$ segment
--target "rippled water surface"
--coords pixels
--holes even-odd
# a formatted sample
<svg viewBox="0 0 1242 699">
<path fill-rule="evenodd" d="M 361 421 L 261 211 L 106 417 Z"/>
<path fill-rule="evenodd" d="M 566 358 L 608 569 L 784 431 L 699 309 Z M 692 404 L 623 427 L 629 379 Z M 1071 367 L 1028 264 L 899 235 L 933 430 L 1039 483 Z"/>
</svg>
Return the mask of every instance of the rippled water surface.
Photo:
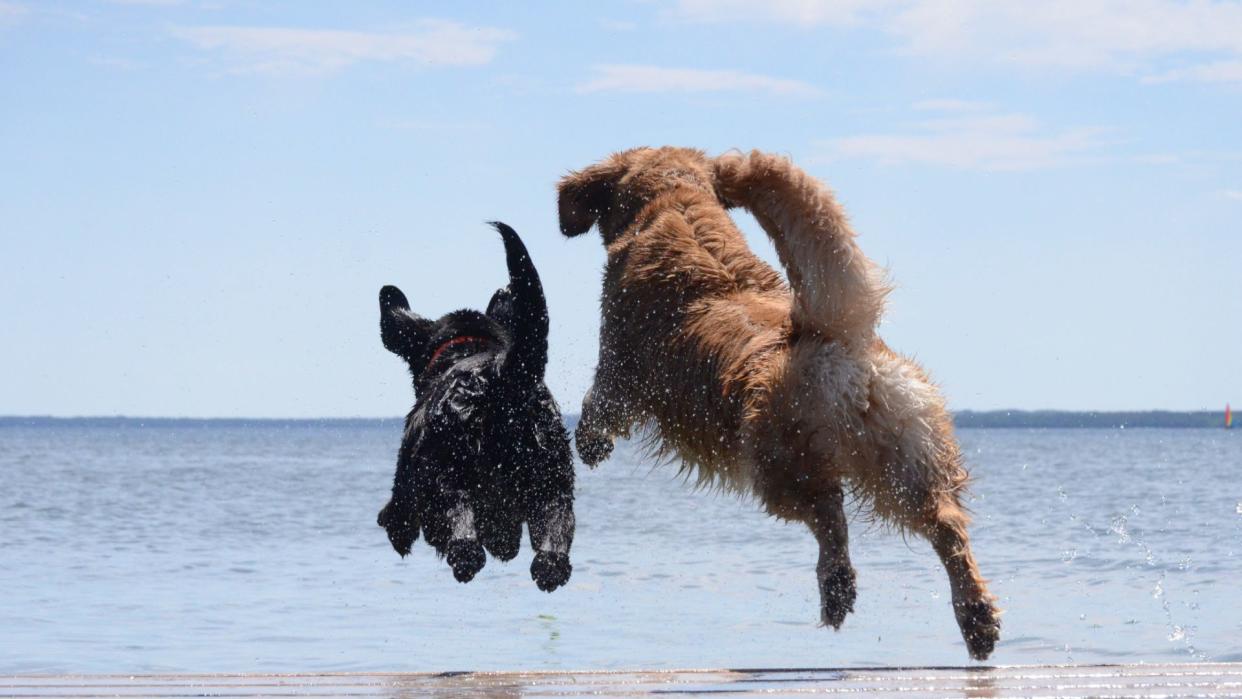
<svg viewBox="0 0 1242 699">
<path fill-rule="evenodd" d="M 850 538 L 860 586 L 856 611 L 837 634 L 816 626 L 815 544 L 805 528 L 769 519 L 750 501 L 691 489 L 668 467 L 654 467 L 627 444 L 596 472 L 579 468 L 574 573 L 568 587 L 548 596 L 528 579 L 529 548 L 508 565 L 492 561 L 470 585 L 460 585 L 421 541 L 406 561 L 394 554 L 373 518 L 387 496 L 400 429 L 396 426 L 298 425 L 110 427 L 64 425 L 0 428 L 0 672 L 277 671 L 964 664 L 969 661 L 952 618 L 945 577 L 928 545 L 854 523 Z M 1242 433 L 1219 430 L 963 430 L 960 434 L 975 476 L 975 552 L 1007 611 L 994 663 L 1242 660 Z"/>
</svg>

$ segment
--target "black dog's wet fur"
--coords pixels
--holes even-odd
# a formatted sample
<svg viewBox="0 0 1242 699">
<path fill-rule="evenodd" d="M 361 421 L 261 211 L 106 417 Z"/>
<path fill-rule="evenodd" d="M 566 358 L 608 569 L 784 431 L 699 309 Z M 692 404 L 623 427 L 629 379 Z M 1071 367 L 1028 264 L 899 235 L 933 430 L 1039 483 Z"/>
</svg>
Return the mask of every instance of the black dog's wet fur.
<svg viewBox="0 0 1242 699">
<path fill-rule="evenodd" d="M 407 556 L 421 531 L 426 541 L 448 562 L 457 580 L 468 583 L 485 564 L 484 550 L 500 560 L 511 560 L 519 550 L 523 521 L 527 524 L 535 555 L 530 574 L 540 589 L 551 592 L 570 578 L 569 551 L 574 532 L 572 455 L 560 412 L 543 379 L 547 361 L 548 312 L 539 277 L 519 236 L 504 223 L 494 223 L 504 242 L 511 283 L 494 294 L 485 313 L 461 309 L 434 321 L 415 315 L 401 290 L 389 285 L 380 291 L 381 335 L 385 347 L 406 360 L 414 379 L 416 403 L 407 417 L 390 500 L 377 518 L 397 553 Z M 433 355 L 445 342 L 460 337 L 477 338 L 447 347 L 429 367 Z"/>
</svg>

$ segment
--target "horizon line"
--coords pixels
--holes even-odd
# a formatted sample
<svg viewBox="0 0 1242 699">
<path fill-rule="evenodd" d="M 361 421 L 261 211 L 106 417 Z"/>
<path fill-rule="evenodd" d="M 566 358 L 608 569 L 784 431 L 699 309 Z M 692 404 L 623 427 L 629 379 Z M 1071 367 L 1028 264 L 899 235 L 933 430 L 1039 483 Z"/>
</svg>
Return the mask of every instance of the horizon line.
<svg viewBox="0 0 1242 699">
<path fill-rule="evenodd" d="M 153 420 L 208 421 L 307 421 L 376 421 L 405 420 L 402 415 L 378 416 L 204 416 L 166 415 L 161 416 L 114 414 L 74 415 L 34 414 L 0 414 L 0 421 L 27 420 Z M 977 414 L 1027 413 L 1080 414 L 1102 415 L 1117 414 L 1152 414 L 1161 413 L 1184 414 L 1215 414 L 1223 412 L 1223 408 L 1171 409 L 1163 408 L 1121 409 L 1014 408 L 981 409 L 966 408 L 958 410 L 948 410 L 953 415 L 968 413 Z M 565 416 L 579 416 L 580 412 L 565 412 Z"/>
</svg>

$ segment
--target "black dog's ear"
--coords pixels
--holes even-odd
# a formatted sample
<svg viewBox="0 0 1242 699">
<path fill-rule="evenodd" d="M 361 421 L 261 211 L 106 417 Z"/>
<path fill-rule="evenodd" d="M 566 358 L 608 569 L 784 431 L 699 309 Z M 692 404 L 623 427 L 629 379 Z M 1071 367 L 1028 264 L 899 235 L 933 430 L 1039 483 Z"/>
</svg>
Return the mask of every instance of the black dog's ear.
<svg viewBox="0 0 1242 699">
<path fill-rule="evenodd" d="M 485 314 L 502 325 L 511 330 L 511 323 L 513 316 L 513 295 L 508 286 L 499 289 L 494 293 L 489 302 Z"/>
<path fill-rule="evenodd" d="M 539 275 L 522 240 L 510 226 L 500 222 L 491 223 L 500 234 L 506 251 L 506 262 L 510 277 L 510 285 L 497 291 L 488 307 L 488 315 L 508 329 L 512 337 L 512 347 L 506 356 L 505 373 L 515 379 L 514 386 L 528 386 L 530 382 L 542 379 L 547 363 L 549 321 L 547 305 Z"/>
<path fill-rule="evenodd" d="M 567 238 L 586 233 L 612 205 L 617 183 L 626 169 L 613 159 L 569 174 L 562 178 L 558 184 L 558 211 L 561 231 Z"/>
<path fill-rule="evenodd" d="M 415 356 L 420 349 L 426 344 L 433 322 L 419 316 L 411 311 L 406 297 L 397 287 L 389 285 L 382 288 L 379 294 L 381 336 L 384 347 L 390 351 L 408 360 Z"/>
</svg>

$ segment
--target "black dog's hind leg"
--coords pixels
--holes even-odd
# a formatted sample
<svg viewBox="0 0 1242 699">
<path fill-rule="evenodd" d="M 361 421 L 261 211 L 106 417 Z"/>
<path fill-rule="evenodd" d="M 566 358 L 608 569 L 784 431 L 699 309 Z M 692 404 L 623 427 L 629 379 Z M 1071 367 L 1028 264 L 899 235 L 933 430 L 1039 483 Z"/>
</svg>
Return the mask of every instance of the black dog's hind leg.
<svg viewBox="0 0 1242 699">
<path fill-rule="evenodd" d="M 522 521 L 519 508 L 502 504 L 492 504 L 479 512 L 480 518 L 478 525 L 479 537 L 487 552 L 499 560 L 508 561 L 514 558 L 520 550 L 522 530 Z"/>
<path fill-rule="evenodd" d="M 469 502 L 464 491 L 458 491 L 450 500 L 451 504 L 445 514 L 449 531 L 449 539 L 445 548 L 445 555 L 456 579 L 463 583 L 469 582 L 485 565 L 485 554 L 477 532 L 475 510 Z"/>
<path fill-rule="evenodd" d="M 549 593 L 565 584 L 569 580 L 572 570 L 569 555 L 575 528 L 575 518 L 573 510 L 572 485 L 567 493 L 558 493 L 546 500 L 535 504 L 527 519 L 531 545 L 536 552 L 531 567 L 531 575 L 539 589 Z"/>
</svg>

